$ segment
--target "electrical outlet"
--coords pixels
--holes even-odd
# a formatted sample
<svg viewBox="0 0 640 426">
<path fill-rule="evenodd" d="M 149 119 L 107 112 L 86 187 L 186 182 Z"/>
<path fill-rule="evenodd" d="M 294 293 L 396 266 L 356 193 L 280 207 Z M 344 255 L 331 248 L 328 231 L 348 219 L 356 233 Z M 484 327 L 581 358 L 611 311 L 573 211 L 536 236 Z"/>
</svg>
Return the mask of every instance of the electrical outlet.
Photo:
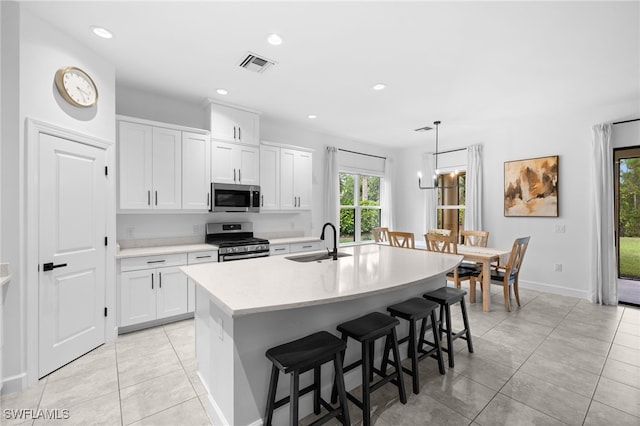
<svg viewBox="0 0 640 426">
<path fill-rule="evenodd" d="M 218 321 L 218 336 L 221 341 L 223 341 L 224 335 L 223 321 L 222 318 L 219 318 Z"/>
<path fill-rule="evenodd" d="M 562 272 L 563 269 L 563 265 L 560 263 L 555 263 L 554 266 L 554 270 L 557 272 Z"/>
<path fill-rule="evenodd" d="M 563 224 L 556 224 L 555 227 L 555 233 L 565 233 L 565 225 Z"/>
<path fill-rule="evenodd" d="M 196 234 L 200 234 L 201 232 L 201 228 L 199 224 L 194 224 L 193 227 L 193 233 Z"/>
<path fill-rule="evenodd" d="M 135 233 L 135 228 L 133 227 L 127 227 L 126 230 L 126 234 L 128 238 L 133 238 Z"/>
</svg>

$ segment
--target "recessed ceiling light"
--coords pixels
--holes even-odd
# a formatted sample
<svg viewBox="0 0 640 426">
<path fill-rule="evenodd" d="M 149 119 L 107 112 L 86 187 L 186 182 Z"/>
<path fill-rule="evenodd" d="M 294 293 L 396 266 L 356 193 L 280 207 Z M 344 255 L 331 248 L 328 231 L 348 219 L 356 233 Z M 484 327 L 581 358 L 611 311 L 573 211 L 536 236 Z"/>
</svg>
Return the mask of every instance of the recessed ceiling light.
<svg viewBox="0 0 640 426">
<path fill-rule="evenodd" d="M 382 83 L 378 83 L 373 86 L 372 89 L 378 91 L 382 90 L 386 88 L 386 85 Z"/>
<path fill-rule="evenodd" d="M 316 119 L 317 117 L 317 115 L 313 114 L 309 114 L 307 117 L 310 119 Z"/>
<path fill-rule="evenodd" d="M 273 33 L 275 34 L 270 34 L 267 39 L 268 43 L 272 45 L 278 45 L 282 44 L 282 37 L 277 34 Z"/>
<path fill-rule="evenodd" d="M 221 89 L 217 89 L 216 92 L 221 95 L 227 95 L 228 93 L 229 92 L 225 89 L 219 88 Z"/>
<path fill-rule="evenodd" d="M 94 34 L 102 38 L 107 39 L 111 39 L 113 36 L 113 34 L 105 28 L 97 26 L 92 26 L 91 28 Z"/>
</svg>

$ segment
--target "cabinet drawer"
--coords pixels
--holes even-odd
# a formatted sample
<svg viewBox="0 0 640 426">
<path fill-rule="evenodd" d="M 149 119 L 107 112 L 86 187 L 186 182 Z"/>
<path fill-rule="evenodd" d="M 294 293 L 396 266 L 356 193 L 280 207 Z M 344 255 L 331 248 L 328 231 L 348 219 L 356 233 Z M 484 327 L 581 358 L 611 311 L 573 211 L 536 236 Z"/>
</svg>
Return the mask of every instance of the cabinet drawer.
<svg viewBox="0 0 640 426">
<path fill-rule="evenodd" d="M 188 253 L 188 264 L 192 264 L 212 262 L 217 262 L 218 256 L 218 250 L 211 250 L 207 251 Z"/>
<path fill-rule="evenodd" d="M 154 268 L 172 266 L 181 266 L 187 264 L 187 253 L 182 253 L 180 254 L 173 254 L 149 256 L 129 258 L 121 259 L 121 272 L 136 270 Z"/>
<path fill-rule="evenodd" d="M 313 251 L 322 250 L 324 246 L 322 241 L 309 241 L 311 242 L 295 243 L 290 244 L 290 252 L 292 253 L 309 251 Z"/>
<path fill-rule="evenodd" d="M 286 254 L 290 253 L 290 249 L 289 244 L 279 244 L 275 245 L 270 245 L 270 255 L 279 255 Z"/>
</svg>

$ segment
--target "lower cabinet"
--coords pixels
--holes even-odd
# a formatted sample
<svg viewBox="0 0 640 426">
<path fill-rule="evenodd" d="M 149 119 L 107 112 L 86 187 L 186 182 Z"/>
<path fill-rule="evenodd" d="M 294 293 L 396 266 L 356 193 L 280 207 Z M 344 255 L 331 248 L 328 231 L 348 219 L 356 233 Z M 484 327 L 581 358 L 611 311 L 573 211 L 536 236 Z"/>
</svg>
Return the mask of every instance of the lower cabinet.
<svg viewBox="0 0 640 426">
<path fill-rule="evenodd" d="M 186 313 L 188 308 L 187 278 L 178 267 L 168 267 L 122 272 L 121 277 L 121 287 L 120 326 L 126 326 Z"/>
<path fill-rule="evenodd" d="M 217 250 L 198 252 L 138 257 L 127 258 L 120 260 L 119 313 L 119 327 L 125 327 L 184 314 L 195 310 L 195 285 L 178 267 L 191 264 L 217 261 Z"/>
</svg>

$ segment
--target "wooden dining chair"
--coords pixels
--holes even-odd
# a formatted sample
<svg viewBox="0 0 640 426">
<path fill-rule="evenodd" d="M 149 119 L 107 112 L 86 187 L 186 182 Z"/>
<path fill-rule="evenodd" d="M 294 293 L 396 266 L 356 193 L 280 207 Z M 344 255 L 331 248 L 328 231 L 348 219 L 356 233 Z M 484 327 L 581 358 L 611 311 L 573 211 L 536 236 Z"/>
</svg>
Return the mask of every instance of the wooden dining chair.
<svg viewBox="0 0 640 426">
<path fill-rule="evenodd" d="M 436 252 L 445 253 L 457 254 L 457 246 L 455 236 L 434 234 L 425 234 L 424 237 L 425 237 L 427 250 Z M 459 266 L 446 274 L 447 281 L 453 281 L 455 288 L 460 288 L 462 281 L 470 280 L 475 272 L 475 269 L 470 269 L 463 266 Z"/>
<path fill-rule="evenodd" d="M 376 243 L 385 243 L 389 242 L 389 237 L 388 235 L 389 231 L 387 227 L 375 227 L 377 228 L 373 228 L 373 232 L 374 238 Z"/>
<path fill-rule="evenodd" d="M 415 243 L 414 234 L 410 232 L 390 231 L 388 233 L 389 242 L 391 246 L 415 249 Z"/>
<path fill-rule="evenodd" d="M 505 307 L 507 311 L 511 311 L 510 306 L 511 286 L 513 286 L 513 290 L 518 307 L 520 307 L 518 284 L 519 273 L 526 250 L 529 244 L 530 237 L 524 237 L 515 239 L 508 262 L 505 266 L 498 265 L 497 267 L 491 269 L 491 275 L 490 280 L 491 284 L 502 285 L 503 289 Z M 475 288 L 476 282 L 483 282 L 482 272 L 473 274 L 471 281 L 471 293 L 475 293 Z"/>
<path fill-rule="evenodd" d="M 487 247 L 489 235 L 489 231 L 468 230 L 460 231 L 461 243 L 468 246 Z"/>
</svg>

